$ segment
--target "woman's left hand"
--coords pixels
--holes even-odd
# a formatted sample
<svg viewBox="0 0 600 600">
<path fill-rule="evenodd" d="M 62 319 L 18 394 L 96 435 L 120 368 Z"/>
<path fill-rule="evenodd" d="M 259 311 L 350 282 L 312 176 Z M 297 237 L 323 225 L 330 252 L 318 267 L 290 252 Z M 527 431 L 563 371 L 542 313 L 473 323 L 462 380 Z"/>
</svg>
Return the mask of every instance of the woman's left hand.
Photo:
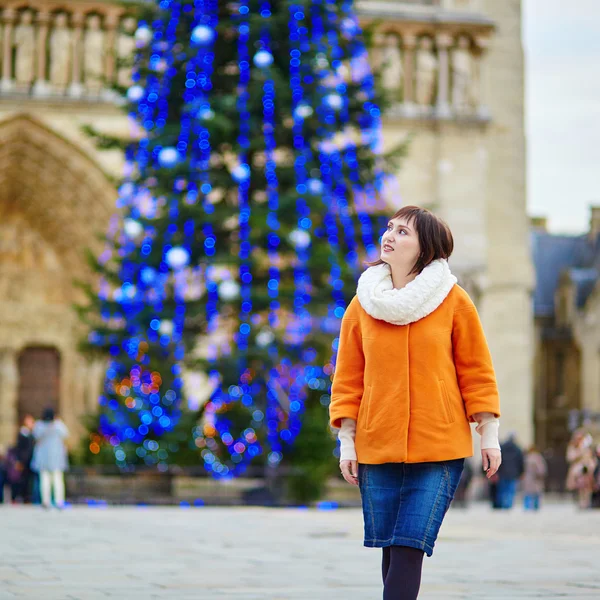
<svg viewBox="0 0 600 600">
<path fill-rule="evenodd" d="M 495 475 L 498 470 L 502 461 L 501 458 L 501 451 L 497 449 L 481 449 L 482 456 L 483 470 L 485 471 L 488 479 Z"/>
</svg>

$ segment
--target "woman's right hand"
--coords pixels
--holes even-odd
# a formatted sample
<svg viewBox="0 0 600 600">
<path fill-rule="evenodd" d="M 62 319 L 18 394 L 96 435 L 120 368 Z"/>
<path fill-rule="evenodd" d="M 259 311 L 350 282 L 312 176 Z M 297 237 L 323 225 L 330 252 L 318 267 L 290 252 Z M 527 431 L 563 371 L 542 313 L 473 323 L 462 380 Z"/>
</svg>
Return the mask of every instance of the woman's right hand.
<svg viewBox="0 0 600 600">
<path fill-rule="evenodd" d="M 342 475 L 347 482 L 353 485 L 358 485 L 358 462 L 355 460 L 341 460 L 340 463 L 340 468 Z"/>
</svg>

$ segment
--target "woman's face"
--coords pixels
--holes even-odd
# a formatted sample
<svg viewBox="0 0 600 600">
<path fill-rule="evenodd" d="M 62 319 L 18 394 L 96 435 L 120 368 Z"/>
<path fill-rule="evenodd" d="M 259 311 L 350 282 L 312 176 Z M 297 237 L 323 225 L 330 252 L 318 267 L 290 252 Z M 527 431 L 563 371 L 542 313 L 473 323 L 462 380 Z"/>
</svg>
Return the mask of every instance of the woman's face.
<svg viewBox="0 0 600 600">
<path fill-rule="evenodd" d="M 408 274 L 417 260 L 421 251 L 417 232 L 412 221 L 408 221 L 402 218 L 397 218 L 389 221 L 386 232 L 383 234 L 381 242 L 381 260 L 393 267 L 403 268 Z"/>
</svg>

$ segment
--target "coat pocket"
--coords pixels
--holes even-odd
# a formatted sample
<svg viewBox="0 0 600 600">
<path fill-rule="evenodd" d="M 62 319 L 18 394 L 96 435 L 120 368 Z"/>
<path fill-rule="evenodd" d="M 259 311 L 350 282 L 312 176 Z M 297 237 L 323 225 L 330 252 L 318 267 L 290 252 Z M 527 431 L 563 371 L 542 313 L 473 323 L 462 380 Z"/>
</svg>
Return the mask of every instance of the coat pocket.
<svg viewBox="0 0 600 600">
<path fill-rule="evenodd" d="M 372 386 L 368 386 L 365 391 L 362 401 L 363 406 L 361 406 L 362 419 L 364 428 L 368 430 L 371 416 L 371 400 Z"/>
<path fill-rule="evenodd" d="M 451 404 L 449 395 L 444 381 L 440 379 L 439 384 L 440 386 L 442 399 L 446 414 L 446 418 L 448 423 L 454 423 L 455 421 L 454 412 Z"/>
</svg>

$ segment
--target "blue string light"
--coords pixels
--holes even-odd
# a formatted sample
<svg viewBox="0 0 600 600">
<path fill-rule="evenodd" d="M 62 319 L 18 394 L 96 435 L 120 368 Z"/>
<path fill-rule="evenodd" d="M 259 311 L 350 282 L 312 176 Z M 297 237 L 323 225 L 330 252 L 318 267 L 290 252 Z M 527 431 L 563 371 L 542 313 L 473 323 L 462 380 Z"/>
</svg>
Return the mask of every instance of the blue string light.
<svg viewBox="0 0 600 600">
<path fill-rule="evenodd" d="M 290 5 L 290 19 L 289 23 L 291 48 L 290 57 L 290 85 L 292 93 L 293 143 L 296 153 L 294 166 L 296 177 L 296 190 L 298 194 L 296 205 L 298 229 L 292 233 L 296 239 L 292 239 L 297 256 L 294 272 L 294 317 L 288 329 L 288 340 L 293 344 L 301 345 L 312 328 L 312 319 L 307 307 L 310 302 L 311 280 L 307 265 L 310 258 L 312 222 L 305 196 L 311 192 L 309 185 L 309 177 L 307 166 L 313 164 L 313 156 L 304 134 L 305 115 L 310 116 L 312 110 L 305 101 L 302 83 L 303 71 L 303 54 L 309 50 L 308 30 L 305 24 L 306 16 L 303 5 Z M 318 191 L 321 185 L 316 185 Z"/>
<path fill-rule="evenodd" d="M 236 23 L 238 34 L 239 84 L 238 89 L 237 109 L 240 116 L 238 142 L 240 148 L 237 167 L 233 169 L 232 176 L 238 184 L 239 224 L 239 258 L 240 298 L 239 328 L 234 337 L 238 355 L 237 367 L 240 374 L 240 383 L 224 391 L 218 370 L 211 371 L 211 378 L 218 382 L 205 411 L 207 422 L 202 436 L 197 437 L 208 446 L 202 452 L 205 467 L 215 478 L 229 478 L 243 473 L 252 459 L 262 451 L 255 432 L 252 428 L 247 428 L 236 439 L 231 433 L 229 420 L 221 414 L 230 404 L 241 400 L 250 414 L 256 413 L 252 397 L 251 375 L 247 368 L 245 356 L 248 348 L 251 329 L 252 291 L 250 224 L 251 208 L 249 198 L 251 168 L 247 163 L 247 153 L 250 146 L 250 113 L 248 108 L 250 73 L 251 66 L 249 50 L 250 30 L 248 19 L 250 9 L 246 0 L 239 3 Z M 230 456 L 223 460 L 218 457 L 215 434 L 229 450 Z M 215 348 L 211 357 L 215 363 L 218 355 Z M 224 301 L 230 301 L 234 297 L 227 297 Z M 221 288 L 221 296 L 225 288 Z"/>
</svg>

